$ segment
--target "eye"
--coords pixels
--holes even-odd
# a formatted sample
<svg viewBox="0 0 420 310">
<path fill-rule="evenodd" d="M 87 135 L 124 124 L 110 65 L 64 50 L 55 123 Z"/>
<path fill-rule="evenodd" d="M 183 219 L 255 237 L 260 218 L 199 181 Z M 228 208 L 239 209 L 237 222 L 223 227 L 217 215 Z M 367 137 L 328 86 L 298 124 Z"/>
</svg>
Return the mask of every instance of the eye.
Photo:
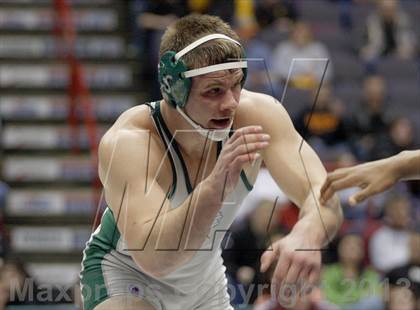
<svg viewBox="0 0 420 310">
<path fill-rule="evenodd" d="M 206 90 L 206 95 L 217 95 L 221 93 L 223 91 L 222 88 L 218 87 L 216 87 L 211 89 L 207 91 Z"/>
</svg>

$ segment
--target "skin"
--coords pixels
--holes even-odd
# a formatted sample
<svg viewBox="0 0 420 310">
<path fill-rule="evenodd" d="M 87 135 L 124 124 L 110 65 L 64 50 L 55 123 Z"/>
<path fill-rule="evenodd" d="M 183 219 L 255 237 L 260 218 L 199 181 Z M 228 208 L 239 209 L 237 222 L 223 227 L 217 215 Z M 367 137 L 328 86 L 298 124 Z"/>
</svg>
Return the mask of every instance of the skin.
<svg viewBox="0 0 420 310">
<path fill-rule="evenodd" d="M 117 309 L 132 310 L 154 310 L 154 308 L 148 303 L 138 298 L 131 296 L 113 296 L 100 304 L 93 309 L 96 310 L 113 310 Z"/>
<path fill-rule="evenodd" d="M 216 72 L 194 78 L 185 111 L 191 118 L 205 128 L 215 128 L 212 119 L 230 117 L 236 130 L 226 143 L 216 161 L 216 143 L 211 141 L 191 130 L 191 126 L 172 108 L 166 102 L 161 101 L 162 115 L 172 135 L 177 130 L 190 130 L 177 134 L 176 138 L 192 181 L 196 186 L 193 192 L 179 207 L 172 209 L 165 195 L 172 182 L 172 170 L 168 159 L 164 157 L 165 148 L 151 120 L 149 107 L 138 106 L 124 112 L 102 139 L 99 149 L 99 175 L 104 186 L 105 196 L 108 204 L 115 214 L 119 214 L 118 227 L 130 249 L 143 248 L 143 251 L 130 251 L 132 258 L 143 271 L 155 277 L 161 277 L 173 271 L 189 260 L 204 241 L 216 215 L 222 206 L 222 198 L 229 194 L 239 181 L 240 171 L 250 172 L 255 169 L 254 161 L 262 157 L 276 182 L 294 203 L 301 207 L 300 219 L 289 235 L 273 243 L 270 250 L 266 251 L 261 258 L 261 270 L 266 271 L 270 265 L 275 266 L 272 282 L 273 296 L 278 296 L 284 284 L 293 285 L 298 283 L 313 284 L 318 280 L 321 264 L 320 251 L 295 251 L 295 249 L 320 249 L 334 236 L 342 221 L 342 213 L 336 195 L 322 206 L 313 193 L 318 192 L 326 177 L 326 171 L 314 151 L 304 142 L 300 155 L 299 150 L 302 139 L 295 130 L 284 107 L 269 96 L 242 90 L 240 86 L 242 72 L 237 70 Z M 204 148 L 207 169 L 197 173 Z M 150 157 L 145 151 L 149 145 L 149 136 L 146 131 L 150 131 Z M 155 251 L 156 244 L 160 249 L 171 249 L 171 251 Z M 181 233 L 184 226 L 188 228 L 186 233 Z M 148 174 L 147 193 L 144 192 Z M 306 173 L 300 157 L 307 168 Z M 126 188 L 125 199 L 121 198 Z M 145 162 L 150 162 L 146 169 Z M 112 296 L 107 303 L 112 303 Z"/>
<path fill-rule="evenodd" d="M 350 197 L 349 198 L 349 204 L 355 205 L 378 193 L 382 192 L 388 189 L 400 180 L 420 179 L 420 150 L 414 151 L 404 151 L 394 156 L 384 159 L 366 163 L 347 168 L 338 169 L 329 174 L 320 192 L 320 198 L 321 202 L 326 201 L 336 192 L 340 190 L 352 187 L 358 187 L 363 189 Z"/>
</svg>

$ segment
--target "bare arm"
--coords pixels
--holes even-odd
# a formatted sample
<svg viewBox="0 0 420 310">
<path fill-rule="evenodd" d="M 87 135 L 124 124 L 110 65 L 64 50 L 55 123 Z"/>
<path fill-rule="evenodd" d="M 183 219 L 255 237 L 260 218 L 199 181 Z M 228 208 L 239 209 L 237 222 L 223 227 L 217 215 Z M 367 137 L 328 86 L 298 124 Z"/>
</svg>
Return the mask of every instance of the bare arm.
<svg viewBox="0 0 420 310">
<path fill-rule="evenodd" d="M 388 189 L 400 180 L 420 179 L 420 150 L 414 151 L 404 151 L 394 156 L 380 160 L 375 161 L 362 164 L 347 168 L 338 169 L 330 173 L 321 190 L 321 200 L 326 201 L 336 192 L 343 189 L 353 187 L 359 187 L 363 189 L 349 198 L 349 203 L 352 205 L 359 203 L 371 196 L 384 191 Z"/>
<path fill-rule="evenodd" d="M 263 96 L 264 106 L 262 114 L 262 125 L 265 131 L 271 135 L 271 144 L 263 153 L 264 160 L 272 176 L 279 186 L 292 201 L 300 207 L 300 218 L 289 235 L 273 244 L 273 250 L 266 251 L 261 258 L 261 268 L 264 272 L 273 262 L 277 260 L 272 282 L 272 291 L 274 296 L 278 296 L 284 284 L 294 285 L 300 282 L 307 284 L 313 284 L 318 280 L 321 264 L 320 249 L 332 239 L 341 225 L 342 219 L 342 212 L 337 197 L 328 201 L 328 206 L 320 203 L 317 199 L 317 194 L 326 176 L 326 171 L 314 151 L 304 142 L 300 150 L 302 139 L 295 129 L 287 113 L 281 104 L 277 103 L 270 97 Z"/>
<path fill-rule="evenodd" d="M 151 138 L 150 153 L 150 163 L 147 167 L 148 132 L 122 131 L 116 136 L 104 138 L 99 148 L 100 166 L 100 174 L 104 187 L 107 201 L 112 209 L 117 222 L 117 226 L 127 244 L 134 261 L 146 272 L 158 277 L 169 273 L 190 259 L 206 238 L 215 217 L 222 204 L 221 196 L 224 190 L 224 182 L 226 174 L 230 176 L 229 181 L 233 183 L 238 182 L 240 170 L 243 164 L 256 156 L 255 151 L 264 147 L 259 143 L 254 143 L 263 139 L 259 129 L 255 126 L 246 128 L 240 133 L 234 134 L 224 147 L 214 168 L 209 176 L 200 183 L 181 205 L 176 208 L 172 208 L 167 197 L 168 189 L 153 181 L 159 172 L 159 167 L 163 160 L 158 154 L 162 153 L 159 149 L 158 142 Z M 247 136 L 247 141 L 255 142 L 246 148 L 241 138 L 242 134 Z M 234 184 L 226 187 L 225 196 L 234 185 Z M 146 191 L 146 178 L 148 183 Z"/>
</svg>

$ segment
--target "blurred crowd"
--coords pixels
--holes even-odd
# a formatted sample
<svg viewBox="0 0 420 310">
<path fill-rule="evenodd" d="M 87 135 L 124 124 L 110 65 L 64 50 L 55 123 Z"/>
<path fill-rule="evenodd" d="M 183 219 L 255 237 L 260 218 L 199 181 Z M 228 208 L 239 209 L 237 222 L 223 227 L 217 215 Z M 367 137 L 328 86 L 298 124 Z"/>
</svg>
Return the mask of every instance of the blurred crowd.
<svg viewBox="0 0 420 310">
<path fill-rule="evenodd" d="M 419 98 L 410 98 L 418 105 L 405 107 L 391 91 L 397 81 L 393 75 L 380 69 L 383 63 L 412 64 L 417 73 L 417 87 L 420 88 L 420 33 L 416 18 L 420 20 L 420 7 L 415 13 L 405 9 L 407 3 L 414 5 L 416 0 L 299 0 L 238 0 L 234 1 L 216 0 L 131 0 L 129 6 L 131 47 L 141 61 L 140 88 L 147 91 L 148 100 L 161 98 L 157 78 L 158 49 L 161 36 L 166 27 L 179 17 L 193 12 L 217 15 L 235 27 L 245 47 L 249 65 L 246 89 L 267 93 L 281 101 L 288 111 L 298 131 L 316 151 L 329 170 L 393 155 L 403 150 L 419 149 L 419 134 L 410 111 L 420 112 Z M 225 240 L 224 257 L 233 304 L 240 309 L 282 309 L 366 309 L 411 310 L 420 309 L 420 182 L 406 182 L 355 207 L 350 207 L 346 199 L 357 189 L 350 189 L 339 193 L 346 219 L 338 236 L 323 252 L 324 269 L 319 287 L 313 288 L 304 296 L 292 296 L 289 305 L 281 305 L 270 298 L 270 274 L 260 274 L 259 258 L 272 241 L 287 234 L 297 220 L 299 211 L 277 188 L 267 171 L 263 168 L 251 193 L 242 207 L 237 219 Z M 0 268 L 0 310 L 9 299 L 8 294 L 23 284 L 19 279 L 27 277 L 25 269 L 17 262 L 4 261 Z M 337 19 L 316 24 L 304 14 L 303 7 L 309 5 L 315 8 L 317 3 L 337 9 Z M 0 217 L 3 213 L 8 188 L 0 182 Z M 346 78 L 354 73 L 353 60 L 362 70 L 353 80 Z M 362 19 L 355 13 L 361 6 L 366 14 Z M 328 41 L 328 35 L 333 32 L 339 34 Z M 324 32 L 323 40 L 317 38 Z M 356 87 L 348 88 L 353 82 Z"/>
<path fill-rule="evenodd" d="M 249 62 L 249 73 L 245 88 L 272 95 L 286 107 L 298 131 L 318 153 L 328 169 L 353 165 L 357 163 L 387 157 L 406 150 L 419 148 L 419 139 L 411 111 L 392 90 L 397 78 L 392 74 L 394 69 L 381 70 L 382 63 L 411 64 L 417 69 L 417 88 L 420 84 L 418 64 L 420 56 L 420 32 L 415 25 L 416 19 L 405 8 L 406 1 L 389 0 L 373 1 L 366 0 L 308 1 L 276 0 L 244 1 L 169 1 L 159 0 L 147 5 L 142 1 L 133 1 L 138 35 L 133 42 L 138 51 L 144 67 L 142 79 L 151 90 L 150 99 L 160 98 L 159 87 L 155 82 L 159 39 L 166 26 L 180 16 L 193 12 L 218 15 L 234 26 L 244 44 Z M 346 199 L 357 189 L 349 189 L 340 194 L 345 216 L 345 222 L 338 236 L 327 249 L 323 249 L 324 267 L 320 285 L 305 297 L 290 297 L 290 304 L 281 305 L 270 298 L 270 275 L 259 273 L 259 257 L 272 241 L 288 233 L 298 218 L 298 209 L 283 196 L 267 172 L 262 170 L 253 191 L 244 203 L 237 220 L 225 240 L 224 258 L 227 269 L 233 303 L 240 309 L 276 309 L 420 309 L 420 182 L 403 183 L 391 190 L 355 207 L 350 207 Z M 309 3 L 314 10 L 316 5 L 330 6 L 337 10 L 337 19 L 317 23 L 307 18 L 312 12 L 302 10 Z M 360 74 L 353 76 L 353 61 L 360 69 Z M 363 19 L 354 12 L 361 8 L 365 11 Z M 345 93 L 347 84 L 355 83 L 356 87 Z M 333 32 L 340 33 L 332 39 L 327 36 Z M 353 60 L 342 65 L 345 57 Z"/>
</svg>

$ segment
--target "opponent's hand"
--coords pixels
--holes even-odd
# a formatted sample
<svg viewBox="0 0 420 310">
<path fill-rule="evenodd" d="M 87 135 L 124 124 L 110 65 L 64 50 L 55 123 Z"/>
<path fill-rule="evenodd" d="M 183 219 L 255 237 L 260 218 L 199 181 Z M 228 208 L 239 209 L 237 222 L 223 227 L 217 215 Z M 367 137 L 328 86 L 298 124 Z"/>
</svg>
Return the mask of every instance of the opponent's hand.
<svg viewBox="0 0 420 310">
<path fill-rule="evenodd" d="M 328 174 L 327 178 L 320 191 L 320 199 L 321 203 L 324 203 L 331 198 L 334 193 L 345 188 L 358 187 L 362 189 L 355 194 L 349 197 L 349 203 L 352 205 L 359 203 L 371 196 L 384 191 L 388 189 L 398 181 L 398 176 L 393 167 L 392 162 L 389 162 L 389 159 L 383 159 L 347 168 L 340 168 Z"/>
<path fill-rule="evenodd" d="M 210 174 L 208 178 L 212 183 L 215 188 L 217 188 L 223 192 L 225 196 L 233 190 L 238 182 L 242 167 L 247 163 L 252 163 L 261 156 L 258 152 L 268 147 L 270 138 L 268 134 L 263 133 L 263 130 L 261 126 L 248 126 L 236 130 L 232 136 L 227 141 L 224 145 L 215 166 Z"/>
<path fill-rule="evenodd" d="M 261 258 L 261 272 L 266 272 L 270 266 L 275 262 L 276 263 L 271 282 L 271 296 L 276 298 L 281 305 L 288 306 L 294 306 L 290 303 L 295 303 L 300 298 L 311 291 L 318 282 L 321 268 L 321 252 L 317 251 L 316 247 L 309 240 L 308 236 L 304 234 L 292 231 L 288 236 L 273 243 L 272 250 L 265 251 Z"/>
</svg>

